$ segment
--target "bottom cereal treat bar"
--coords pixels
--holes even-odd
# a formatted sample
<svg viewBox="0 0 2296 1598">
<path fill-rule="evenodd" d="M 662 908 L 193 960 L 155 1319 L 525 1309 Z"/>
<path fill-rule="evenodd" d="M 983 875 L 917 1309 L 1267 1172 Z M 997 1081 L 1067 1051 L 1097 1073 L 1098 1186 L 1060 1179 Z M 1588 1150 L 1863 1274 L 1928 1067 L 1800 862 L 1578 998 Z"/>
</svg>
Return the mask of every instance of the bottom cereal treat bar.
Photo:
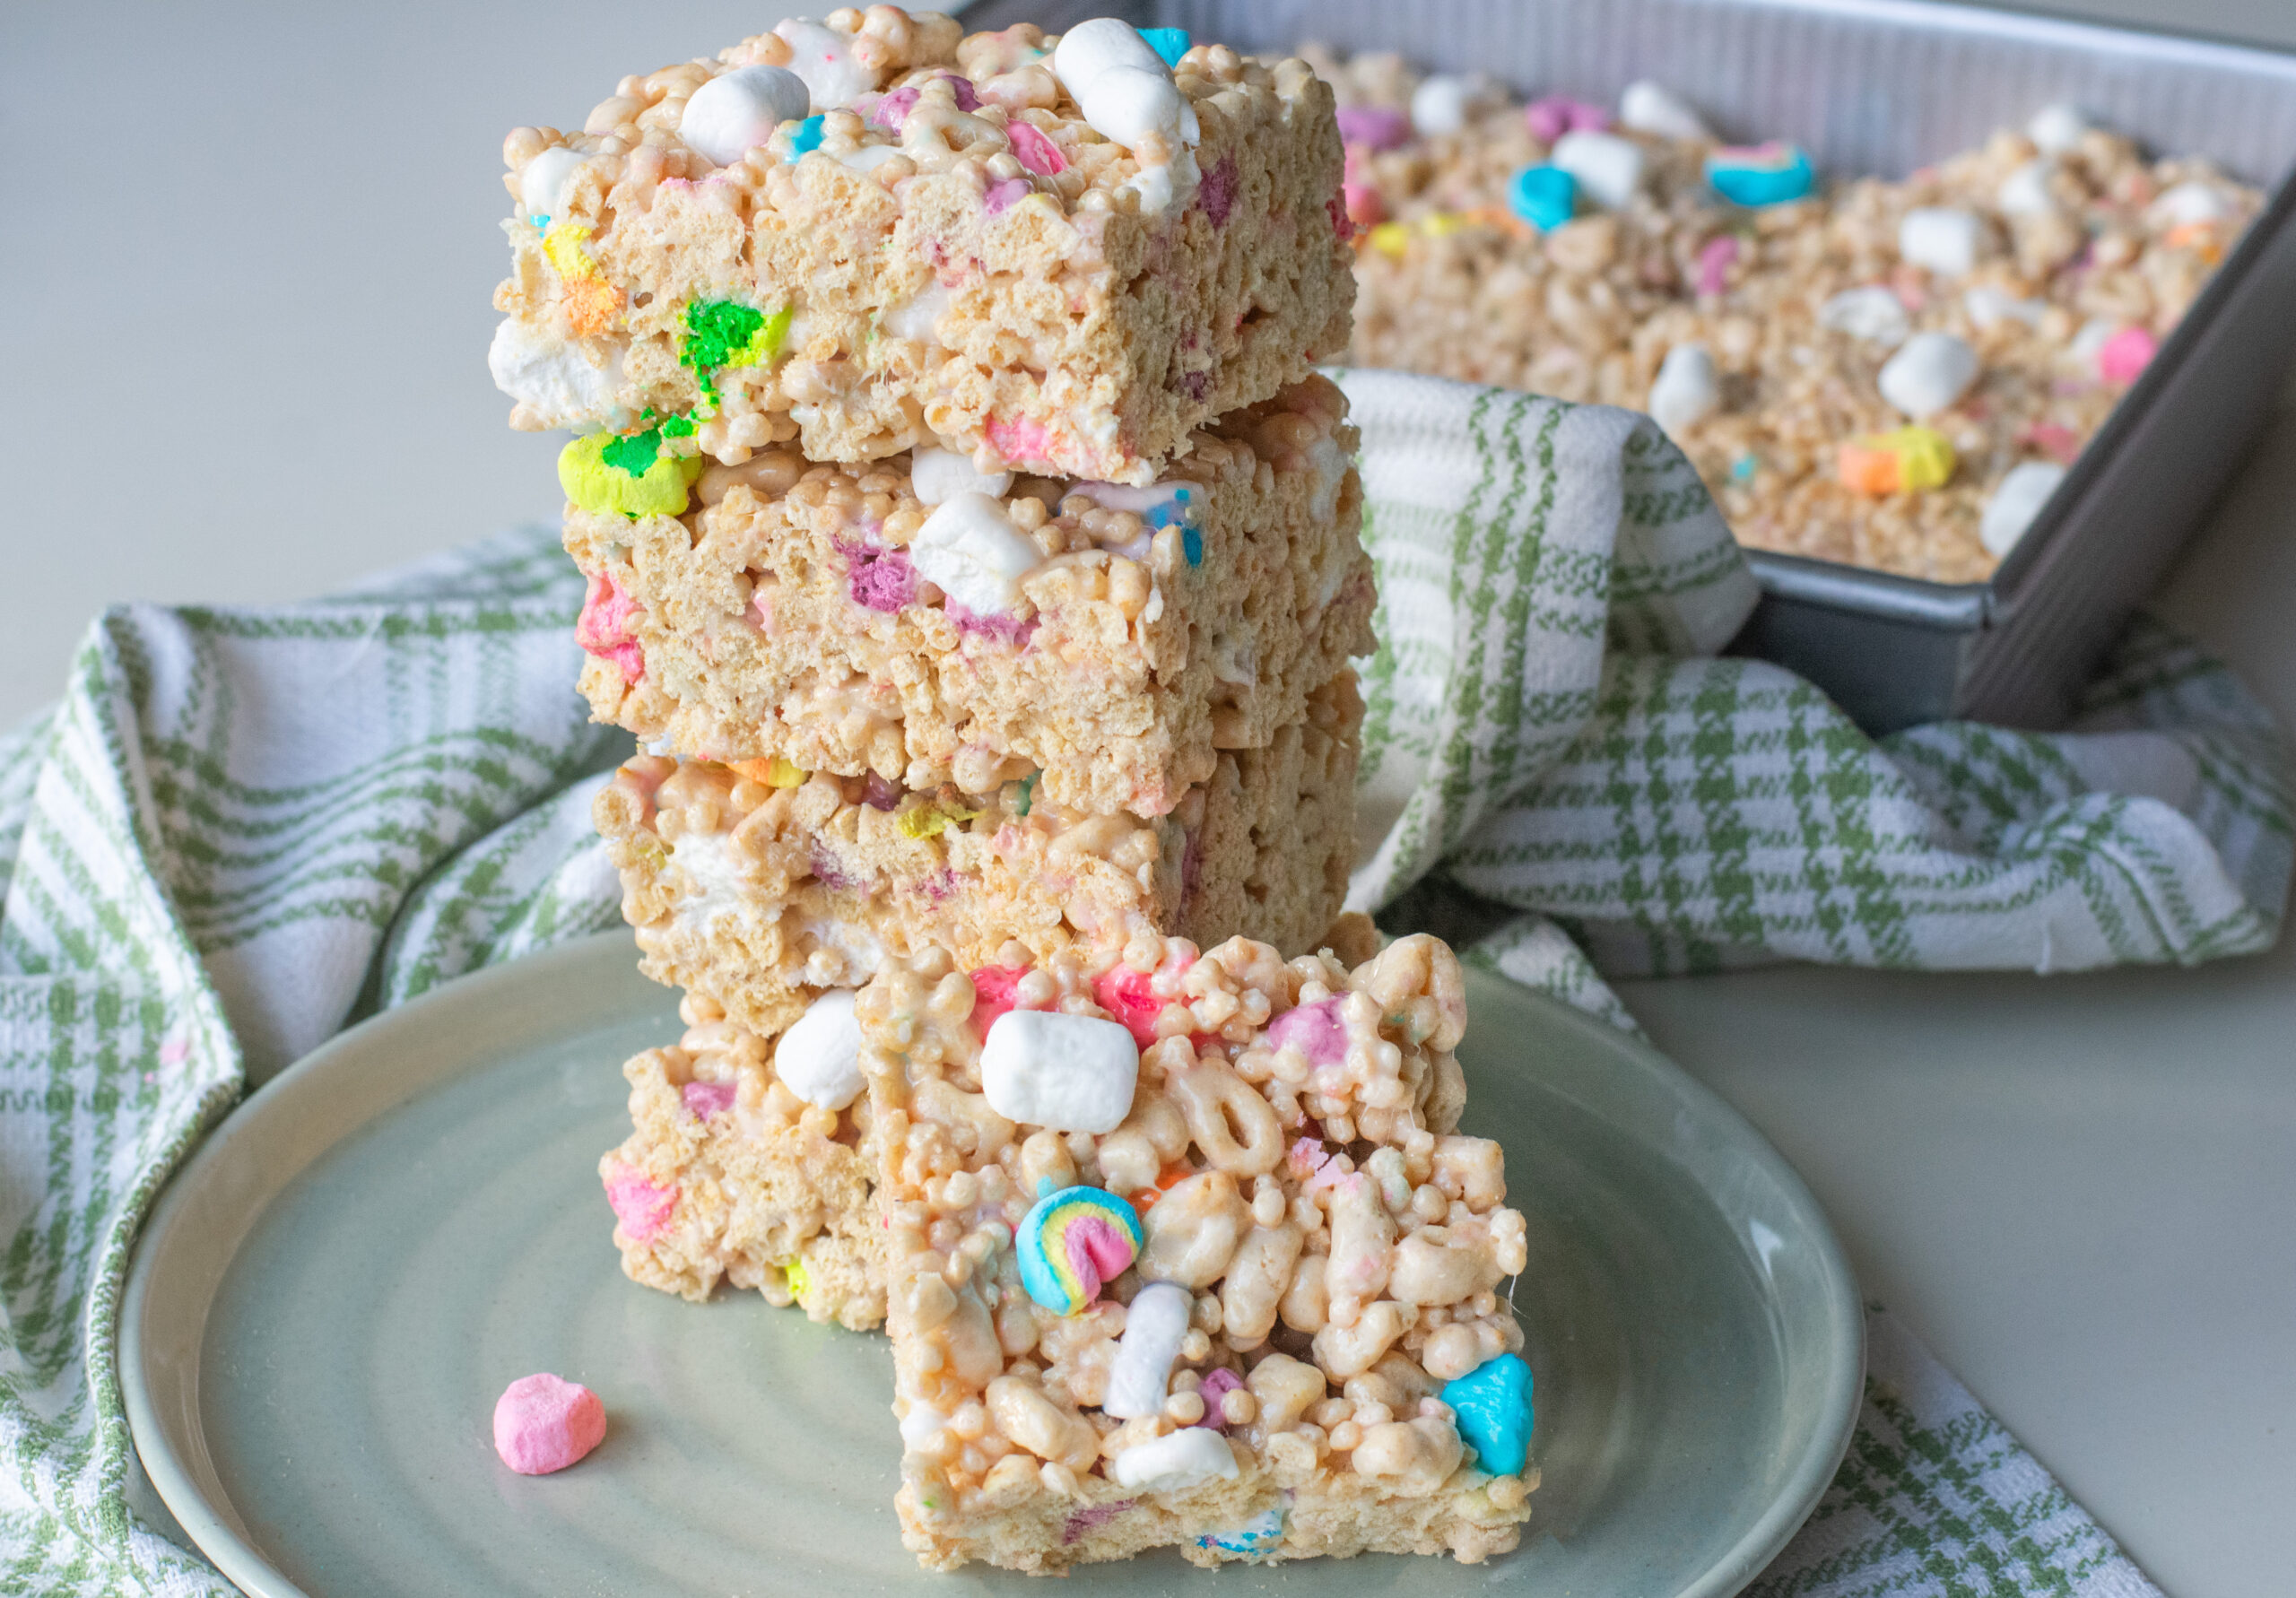
<svg viewBox="0 0 2296 1598">
<path fill-rule="evenodd" d="M 633 1133 L 600 1163 L 626 1274 L 639 1282 L 700 1301 L 722 1281 L 758 1290 L 776 1304 L 798 1303 L 812 1319 L 862 1331 L 882 1322 L 884 1301 L 882 1240 L 872 1191 L 877 1158 L 869 1139 L 870 1110 L 854 1061 L 859 1040 L 851 1020 L 851 994 L 839 993 L 774 1041 L 730 1023 L 711 1000 L 689 994 L 680 1009 L 690 1028 L 676 1046 L 646 1051 L 627 1063 Z"/>
<path fill-rule="evenodd" d="M 728 765 L 648 756 L 629 762 L 596 802 L 596 818 L 623 877 L 626 916 L 638 930 L 648 976 L 709 996 L 743 1026 L 769 1036 L 789 1025 L 822 989 L 859 986 L 887 960 L 937 944 L 970 968 L 1049 956 L 1075 944 L 1117 951 L 1140 933 L 1181 934 L 1205 944 L 1242 934 L 1293 951 L 1309 947 L 1340 911 L 1353 850 L 1353 785 L 1362 708 L 1351 672 L 1339 674 L 1310 699 L 1305 721 L 1279 730 L 1268 748 L 1220 752 L 1213 776 L 1161 818 L 1083 814 L 1048 801 L 1030 779 L 1004 783 L 986 793 L 901 791 L 878 778 L 806 774 L 779 760 Z"/>
<path fill-rule="evenodd" d="M 1075 949 L 986 983 L 938 949 L 891 961 L 857 998 L 876 1133 L 903 1465 L 897 1504 L 905 1542 L 933 1569 L 975 1561 L 1049 1574 L 1169 1544 L 1196 1563 L 1447 1550 L 1468 1563 L 1516 1547 L 1537 1472 L 1526 1464 L 1530 1385 L 1504 1284 L 1526 1262 L 1525 1219 L 1505 1205 L 1502 1151 L 1491 1141 L 1456 1134 L 1465 1087 L 1452 1052 L 1465 1024 L 1459 967 L 1448 947 L 1418 934 L 1352 968 L 1331 950 L 1287 962 L 1270 946 L 1236 938 L 1201 955 L 1186 940 L 1135 939 L 1121 962 L 1098 967 Z"/>
</svg>

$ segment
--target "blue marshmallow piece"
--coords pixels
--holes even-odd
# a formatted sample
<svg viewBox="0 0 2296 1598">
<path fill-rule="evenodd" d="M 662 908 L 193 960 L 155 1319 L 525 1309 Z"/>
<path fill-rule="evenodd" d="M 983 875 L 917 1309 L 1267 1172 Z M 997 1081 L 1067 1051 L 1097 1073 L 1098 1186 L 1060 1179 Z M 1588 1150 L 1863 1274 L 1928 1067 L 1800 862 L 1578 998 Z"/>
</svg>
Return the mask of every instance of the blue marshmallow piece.
<svg viewBox="0 0 2296 1598">
<path fill-rule="evenodd" d="M 1534 1426 L 1532 1372 L 1518 1355 L 1504 1354 L 1484 1363 L 1467 1375 L 1446 1384 L 1440 1400 L 1454 1410 L 1460 1436 L 1477 1452 L 1479 1467 L 1493 1475 L 1515 1475 L 1524 1469 Z"/>
<path fill-rule="evenodd" d="M 1248 1556 L 1264 1551 L 1282 1541 L 1287 1518 L 1287 1510 L 1281 1507 L 1265 1511 L 1231 1530 L 1202 1535 L 1197 1538 L 1197 1546 L 1214 1548 L 1226 1552 Z"/>
<path fill-rule="evenodd" d="M 1571 173 L 1553 165 L 1534 165 L 1518 171 L 1508 193 L 1512 213 L 1543 232 L 1551 231 L 1570 220 L 1576 209 L 1578 182 Z"/>
<path fill-rule="evenodd" d="M 1188 30 L 1174 28 L 1138 29 L 1141 36 L 1167 65 L 1175 69 L 1191 47 L 1192 39 Z"/>
<path fill-rule="evenodd" d="M 788 160 L 793 162 L 804 154 L 819 149 L 824 138 L 825 115 L 813 115 L 801 121 L 790 137 Z"/>
<path fill-rule="evenodd" d="M 1816 189 L 1816 172 L 1805 151 L 1797 145 L 1773 141 L 1755 147 L 1718 150 L 1708 158 L 1705 172 L 1709 185 L 1722 198 L 1738 205 L 1752 208 L 1791 203 L 1806 197 Z"/>
</svg>

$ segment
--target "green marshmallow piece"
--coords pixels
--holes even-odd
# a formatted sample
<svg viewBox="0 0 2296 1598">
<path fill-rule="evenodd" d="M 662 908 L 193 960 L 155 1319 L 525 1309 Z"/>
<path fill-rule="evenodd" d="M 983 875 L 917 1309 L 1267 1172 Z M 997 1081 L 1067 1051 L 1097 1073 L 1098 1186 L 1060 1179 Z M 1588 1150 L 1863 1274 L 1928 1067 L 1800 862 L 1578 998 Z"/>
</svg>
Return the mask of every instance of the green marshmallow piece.
<svg viewBox="0 0 2296 1598">
<path fill-rule="evenodd" d="M 718 393 L 712 375 L 723 368 L 761 365 L 777 359 L 786 341 L 793 313 L 787 306 L 768 313 L 734 300 L 689 302 L 682 317 L 686 329 L 680 344 L 680 362 L 695 372 L 700 387 L 714 405 Z"/>
<path fill-rule="evenodd" d="M 618 513 L 631 517 L 683 514 L 689 504 L 689 487 L 701 474 L 705 463 L 698 456 L 682 458 L 661 454 L 661 431 L 652 430 L 623 438 L 604 431 L 575 440 L 561 451 L 558 473 L 564 492 L 579 508 L 594 514 Z"/>
</svg>

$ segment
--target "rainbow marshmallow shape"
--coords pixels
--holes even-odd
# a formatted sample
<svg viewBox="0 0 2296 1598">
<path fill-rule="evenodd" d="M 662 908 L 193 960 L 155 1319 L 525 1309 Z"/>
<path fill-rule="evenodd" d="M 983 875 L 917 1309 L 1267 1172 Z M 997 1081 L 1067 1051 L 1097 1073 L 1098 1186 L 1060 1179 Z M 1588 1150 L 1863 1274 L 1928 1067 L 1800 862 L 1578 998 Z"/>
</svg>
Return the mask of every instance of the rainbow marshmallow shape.
<svg viewBox="0 0 2296 1598">
<path fill-rule="evenodd" d="M 1016 1235 L 1015 1245 L 1022 1285 L 1036 1302 L 1064 1316 L 1074 1316 L 1097 1300 L 1104 1285 L 1131 1265 L 1144 1246 L 1144 1235 L 1135 1209 L 1124 1198 L 1094 1186 L 1076 1185 L 1046 1194 L 1029 1212 Z"/>
</svg>

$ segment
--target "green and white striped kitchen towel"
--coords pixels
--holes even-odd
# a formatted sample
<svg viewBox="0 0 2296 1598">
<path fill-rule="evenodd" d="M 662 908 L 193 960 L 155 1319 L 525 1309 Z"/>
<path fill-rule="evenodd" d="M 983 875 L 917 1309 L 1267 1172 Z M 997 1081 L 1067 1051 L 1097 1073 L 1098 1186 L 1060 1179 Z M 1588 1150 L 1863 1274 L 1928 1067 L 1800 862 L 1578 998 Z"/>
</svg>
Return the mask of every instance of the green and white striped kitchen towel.
<svg viewBox="0 0 2296 1598">
<path fill-rule="evenodd" d="M 2043 738 L 1936 727 L 1872 745 L 1806 688 L 1769 667 L 1700 658 L 1730 632 L 1752 595 L 1742 565 L 1685 464 L 1636 417 L 1363 373 L 1346 378 L 1365 429 L 1370 530 L 1384 582 L 1381 653 L 1370 665 L 1365 804 L 1387 821 L 1355 887 L 1361 902 L 1387 902 L 1432 872 L 1526 909 L 1476 957 L 1631 1026 L 1595 969 L 1541 910 L 1559 914 L 1616 969 L 1683 968 L 1767 954 L 1912 966 L 2201 960 L 2269 943 L 2289 874 L 2289 808 L 2276 734 L 2231 679 L 2182 646 L 2140 632 L 2076 734 Z M 143 1518 L 112 1346 L 129 1245 L 159 1184 L 246 1088 L 348 1023 L 463 971 L 616 923 L 618 890 L 587 826 L 588 800 L 627 743 L 583 721 L 570 627 L 581 586 L 542 529 L 429 562 L 328 602 L 281 610 L 120 608 L 92 628 L 58 707 L 0 747 L 0 1592 L 220 1594 L 220 1577 Z M 2086 1515 L 1885 1315 L 1874 1312 L 1864 1421 L 1833 1490 L 1757 1590 L 1769 1596 L 2038 1593 L 2124 1598 L 2153 1591 Z"/>
</svg>

